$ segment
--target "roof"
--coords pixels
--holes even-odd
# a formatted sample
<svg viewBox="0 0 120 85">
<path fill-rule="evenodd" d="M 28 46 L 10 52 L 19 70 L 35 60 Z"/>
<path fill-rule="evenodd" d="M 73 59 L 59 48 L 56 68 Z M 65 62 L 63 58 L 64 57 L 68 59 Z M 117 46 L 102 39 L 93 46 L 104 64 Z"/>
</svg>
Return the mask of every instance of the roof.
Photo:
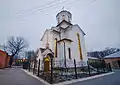
<svg viewBox="0 0 120 85">
<path fill-rule="evenodd" d="M 120 51 L 115 53 L 114 53 L 110 55 L 103 57 L 106 58 L 120 58 Z"/>
<path fill-rule="evenodd" d="M 48 48 L 47 50 L 46 48 L 42 54 L 44 56 L 45 56 L 50 53 L 50 54 L 54 55 L 54 54 L 51 49 Z"/>
<path fill-rule="evenodd" d="M 42 54 L 45 50 L 45 48 L 38 48 L 42 51 L 41 52 Z"/>
<path fill-rule="evenodd" d="M 72 15 L 69 11 L 65 10 L 63 10 L 59 12 L 56 16 L 56 17 L 63 12 L 66 12 L 71 15 L 69 16 L 73 16 Z"/>
<path fill-rule="evenodd" d="M 73 25 L 71 23 L 66 21 L 67 20 L 65 20 L 61 21 L 59 24 L 58 23 L 56 27 L 60 26 L 63 22 L 68 23 L 66 24 Z"/>
<path fill-rule="evenodd" d="M 1 50 L 0 51 L 1 52 L 6 54 L 6 52 Z"/>
<path fill-rule="evenodd" d="M 44 37 L 46 32 L 49 30 L 47 28 L 44 32 L 43 36 L 41 37 L 40 41 L 42 41 L 43 37 Z"/>
<path fill-rule="evenodd" d="M 44 32 L 44 33 L 41 38 L 40 41 L 42 41 L 46 33 L 50 31 L 55 31 L 53 32 L 59 33 L 59 31 L 58 31 L 52 28 L 55 28 L 53 27 L 50 29 L 46 29 Z"/>
<path fill-rule="evenodd" d="M 84 31 L 80 28 L 78 24 L 76 24 L 72 26 L 77 26 L 82 32 L 85 36 L 86 35 Z"/>
</svg>

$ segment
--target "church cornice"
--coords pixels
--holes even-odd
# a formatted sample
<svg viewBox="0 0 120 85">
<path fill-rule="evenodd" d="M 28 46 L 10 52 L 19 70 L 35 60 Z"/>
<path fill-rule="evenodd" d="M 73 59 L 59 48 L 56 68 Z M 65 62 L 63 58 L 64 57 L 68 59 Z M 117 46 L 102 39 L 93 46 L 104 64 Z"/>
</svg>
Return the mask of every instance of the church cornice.
<svg viewBox="0 0 120 85">
<path fill-rule="evenodd" d="M 65 41 L 74 42 L 72 40 L 67 38 L 64 38 L 62 39 L 56 42 L 58 42 L 59 43 Z"/>
</svg>

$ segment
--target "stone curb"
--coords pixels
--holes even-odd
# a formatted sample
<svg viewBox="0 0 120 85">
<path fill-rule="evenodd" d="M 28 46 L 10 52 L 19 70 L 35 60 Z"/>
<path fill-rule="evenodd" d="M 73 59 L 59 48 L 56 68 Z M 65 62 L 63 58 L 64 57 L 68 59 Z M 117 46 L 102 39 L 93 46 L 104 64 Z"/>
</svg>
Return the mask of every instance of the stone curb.
<svg viewBox="0 0 120 85">
<path fill-rule="evenodd" d="M 109 75 L 116 73 L 114 72 L 109 72 L 111 73 L 106 73 L 102 74 L 89 77 L 79 79 L 75 79 L 68 81 L 61 82 L 56 84 L 51 84 L 54 85 L 62 85 L 69 84 L 77 82 L 84 81 L 97 78 Z M 35 74 L 34 76 L 32 72 L 28 72 L 27 70 L 22 69 L 24 72 L 31 76 L 35 78 L 41 82 L 46 85 L 52 85 L 50 84 L 44 80 L 39 77 L 38 78 Z"/>
<path fill-rule="evenodd" d="M 55 85 L 64 85 L 73 83 L 77 82 L 84 81 L 97 78 L 102 77 L 108 75 L 114 74 L 116 72 L 109 72 L 111 73 L 106 73 L 102 74 L 89 77 L 78 79 L 74 79 L 70 81 L 60 82 L 62 83 L 52 84 Z"/>
</svg>

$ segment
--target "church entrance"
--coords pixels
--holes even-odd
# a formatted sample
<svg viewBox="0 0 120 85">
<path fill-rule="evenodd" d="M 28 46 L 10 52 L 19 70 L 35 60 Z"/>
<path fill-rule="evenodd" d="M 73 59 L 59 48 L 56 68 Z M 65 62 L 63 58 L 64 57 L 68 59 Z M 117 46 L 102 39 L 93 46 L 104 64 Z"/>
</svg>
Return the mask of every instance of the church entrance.
<svg viewBox="0 0 120 85">
<path fill-rule="evenodd" d="M 47 72 L 50 70 L 50 58 L 51 57 L 47 56 L 44 61 L 44 71 Z"/>
<path fill-rule="evenodd" d="M 49 68 L 53 65 L 51 63 L 53 59 L 53 57 L 54 57 L 52 52 L 48 52 L 50 53 L 44 53 L 47 55 L 45 55 L 43 60 L 44 64 L 44 70 L 43 68 L 44 72 L 46 72 L 50 71 L 51 68 Z M 48 49 L 48 51 L 49 51 L 49 50 Z"/>
</svg>

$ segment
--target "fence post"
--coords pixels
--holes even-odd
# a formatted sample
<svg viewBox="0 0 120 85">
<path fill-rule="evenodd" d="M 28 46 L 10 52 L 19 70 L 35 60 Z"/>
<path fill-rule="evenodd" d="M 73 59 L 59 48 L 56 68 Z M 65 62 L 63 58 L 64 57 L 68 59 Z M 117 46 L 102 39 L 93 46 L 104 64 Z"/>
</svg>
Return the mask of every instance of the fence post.
<svg viewBox="0 0 120 85">
<path fill-rule="evenodd" d="M 107 72 L 109 72 L 109 63 L 107 63 Z"/>
<path fill-rule="evenodd" d="M 96 66 L 97 70 L 98 75 L 99 73 L 99 69 L 97 61 L 96 63 L 95 63 L 97 67 Z"/>
<path fill-rule="evenodd" d="M 88 60 L 87 63 L 88 67 L 89 77 L 91 75 L 90 72 L 90 68 Z"/>
<path fill-rule="evenodd" d="M 75 77 L 77 80 L 77 73 L 76 64 L 76 60 L 74 58 L 74 63 L 75 73 Z"/>
<path fill-rule="evenodd" d="M 53 82 L 53 68 L 52 63 L 53 65 L 52 61 L 53 63 L 53 58 L 51 58 L 51 85 Z"/>
<path fill-rule="evenodd" d="M 34 61 L 34 65 L 33 70 L 33 74 L 35 74 L 35 59 Z"/>
<path fill-rule="evenodd" d="M 38 75 L 39 77 L 40 69 L 40 60 L 39 58 L 38 67 Z"/>
<path fill-rule="evenodd" d="M 112 72 L 112 69 L 110 63 L 108 63 L 109 70 Z"/>
<path fill-rule="evenodd" d="M 102 61 L 103 65 L 103 71 L 105 72 L 106 65 L 104 60 Z"/>
<path fill-rule="evenodd" d="M 29 73 L 30 71 L 30 60 L 29 62 Z"/>
</svg>

